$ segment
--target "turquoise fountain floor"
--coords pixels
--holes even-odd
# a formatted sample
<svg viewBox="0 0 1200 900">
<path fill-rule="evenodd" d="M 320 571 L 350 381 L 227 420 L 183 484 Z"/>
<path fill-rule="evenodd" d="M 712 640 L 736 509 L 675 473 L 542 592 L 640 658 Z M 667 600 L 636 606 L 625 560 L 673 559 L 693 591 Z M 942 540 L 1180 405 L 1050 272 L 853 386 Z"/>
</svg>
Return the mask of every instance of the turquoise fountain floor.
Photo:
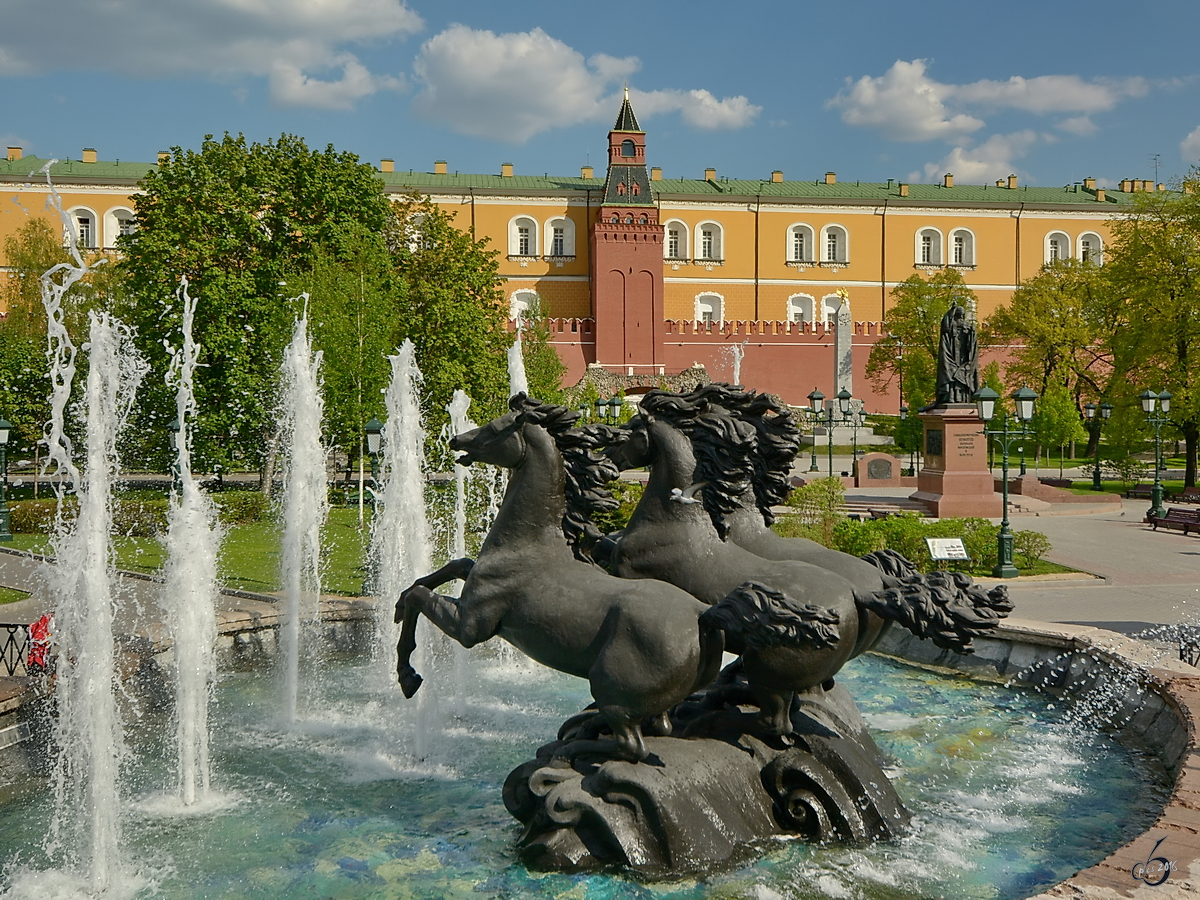
<svg viewBox="0 0 1200 900">
<path fill-rule="evenodd" d="M 870 656 L 854 661 L 839 676 L 856 699 L 880 746 L 894 761 L 889 772 L 914 817 L 914 831 L 896 844 L 815 847 L 792 841 L 769 844 L 755 864 L 703 878 L 648 884 L 613 875 L 568 876 L 531 873 L 516 861 L 512 846 L 518 828 L 501 801 L 501 784 L 509 771 L 555 735 L 559 723 L 589 702 L 585 682 L 483 652 L 460 669 L 463 692 L 428 690 L 423 749 L 411 700 L 375 690 L 379 670 L 364 661 L 329 664 L 317 700 L 302 701 L 301 721 L 290 730 L 277 720 L 278 685 L 268 673 L 227 675 L 218 687 L 213 744 L 214 798 L 201 809 L 182 814 L 167 795 L 175 773 L 161 739 L 139 741 L 140 734 L 160 734 L 163 723 L 145 722 L 130 738 L 132 761 L 127 768 L 126 864 L 151 884 L 141 895 L 169 898 L 559 898 L 565 900 L 736 898 L 1017 898 L 1029 896 L 1091 864 L 1151 824 L 1166 797 L 1166 775 L 1158 763 L 1101 735 L 1062 724 L 1062 709 L 1037 693 L 937 674 Z M 7 883 L 24 895 L 29 872 L 49 866 L 39 846 L 51 811 L 47 792 L 9 803 L 0 816 L 0 844 L 9 860 Z"/>
</svg>

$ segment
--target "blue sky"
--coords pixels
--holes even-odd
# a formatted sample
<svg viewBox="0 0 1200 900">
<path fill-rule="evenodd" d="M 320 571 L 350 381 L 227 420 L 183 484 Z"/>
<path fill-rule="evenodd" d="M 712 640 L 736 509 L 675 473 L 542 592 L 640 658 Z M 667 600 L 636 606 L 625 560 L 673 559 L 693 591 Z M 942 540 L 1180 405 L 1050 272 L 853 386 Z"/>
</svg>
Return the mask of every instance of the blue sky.
<svg viewBox="0 0 1200 900">
<path fill-rule="evenodd" d="M 648 139 L 648 158 L 669 177 L 700 177 L 707 165 L 730 177 L 757 178 L 781 168 L 789 179 L 816 179 L 831 169 L 843 180 L 936 180 L 949 170 L 961 182 L 982 183 L 1015 172 L 1027 183 L 1058 186 L 1093 175 L 1105 183 L 1156 176 L 1152 156 L 1159 153 L 1159 181 L 1169 181 L 1200 161 L 1200 59 L 1194 51 L 1200 7 L 1194 0 L 1164 0 L 1155 4 L 1007 2 L 790 2 L 598 4 L 323 0 L 0 0 L 0 141 L 39 155 L 78 158 L 83 147 L 96 147 L 100 158 L 149 161 L 169 146 L 196 147 L 206 133 L 242 132 L 255 141 L 295 132 L 317 147 L 330 143 L 372 162 L 394 157 L 397 168 L 431 171 L 434 159 L 447 159 L 451 171 L 498 172 L 501 162 L 514 162 L 518 174 L 577 174 L 582 164 L 603 165 L 606 138 L 627 80 Z"/>
</svg>

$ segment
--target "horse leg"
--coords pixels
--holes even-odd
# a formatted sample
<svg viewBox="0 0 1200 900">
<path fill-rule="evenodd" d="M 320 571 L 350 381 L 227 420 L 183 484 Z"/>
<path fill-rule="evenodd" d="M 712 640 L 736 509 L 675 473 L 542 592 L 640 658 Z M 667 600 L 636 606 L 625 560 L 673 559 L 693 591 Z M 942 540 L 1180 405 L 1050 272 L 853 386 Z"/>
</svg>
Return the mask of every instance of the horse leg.
<svg viewBox="0 0 1200 900">
<path fill-rule="evenodd" d="M 641 762 L 650 754 L 645 746 L 639 722 L 631 717 L 624 708 L 612 706 L 602 706 L 599 710 L 612 729 L 614 738 L 582 739 L 570 741 L 555 751 L 551 765 L 567 764 L 578 756 L 589 755 L 605 756 L 632 762 Z"/>
<path fill-rule="evenodd" d="M 417 579 L 410 588 L 420 586 L 432 590 L 454 579 L 465 580 L 469 575 L 474 565 L 474 560 L 466 558 L 452 560 L 434 572 Z M 406 614 L 404 596 L 408 593 L 407 589 L 397 603 L 393 621 L 398 625 Z"/>
<path fill-rule="evenodd" d="M 642 730 L 644 734 L 649 734 L 657 736 L 671 736 L 673 729 L 673 725 L 668 711 L 665 711 L 656 716 L 647 717 L 642 724 Z"/>
<path fill-rule="evenodd" d="M 756 723 L 756 729 L 767 734 L 784 735 L 788 734 L 793 730 L 790 714 L 794 692 L 779 692 L 759 687 L 753 687 L 754 695 L 760 710 Z"/>
<path fill-rule="evenodd" d="M 453 639 L 460 641 L 460 617 L 457 599 L 438 595 L 428 588 L 418 584 L 406 590 L 397 606 L 397 612 L 403 621 L 401 633 L 397 646 L 397 675 L 405 697 L 410 699 L 420 687 L 423 679 L 411 666 L 411 654 L 416 648 L 416 627 L 419 616 L 423 613 L 441 630 Z"/>
</svg>

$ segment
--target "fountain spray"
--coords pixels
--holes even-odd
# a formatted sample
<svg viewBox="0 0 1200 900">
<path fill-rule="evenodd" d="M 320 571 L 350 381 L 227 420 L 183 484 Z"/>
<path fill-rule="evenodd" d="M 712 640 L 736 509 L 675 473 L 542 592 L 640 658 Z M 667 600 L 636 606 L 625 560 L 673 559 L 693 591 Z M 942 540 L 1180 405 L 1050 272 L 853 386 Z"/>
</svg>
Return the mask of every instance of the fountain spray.
<svg viewBox="0 0 1200 900">
<path fill-rule="evenodd" d="M 194 379 L 200 349 L 193 341 L 192 330 L 196 301 L 189 294 L 186 276 L 176 294 L 182 305 L 182 346 L 174 354 L 167 381 L 176 386 L 176 411 L 179 428 L 175 449 L 180 492 L 173 494 L 168 516 L 167 553 L 162 601 L 173 643 L 175 661 L 176 729 L 180 799 L 185 806 L 192 806 L 208 794 L 210 783 L 208 712 L 216 676 L 215 648 L 216 636 L 217 557 L 221 536 L 214 502 L 202 491 L 192 475 L 190 438 L 196 414 Z"/>
<path fill-rule="evenodd" d="M 323 412 L 319 373 L 322 356 L 320 351 L 313 352 L 307 330 L 307 294 L 303 294 L 305 312 L 295 323 L 292 341 L 285 350 L 282 368 L 283 390 L 281 413 L 283 444 L 286 449 L 284 476 L 284 530 L 282 546 L 282 577 L 285 605 L 281 629 L 283 648 L 284 708 L 288 722 L 296 721 L 299 682 L 299 664 L 302 620 L 315 623 L 319 620 L 320 576 L 320 534 L 328 513 L 325 450 L 320 441 Z"/>
<path fill-rule="evenodd" d="M 522 320 L 518 319 L 517 328 L 514 342 L 507 351 L 507 363 L 509 379 L 509 397 L 514 396 L 519 392 L 529 393 L 529 389 L 523 356 L 523 344 L 520 326 Z"/>
<path fill-rule="evenodd" d="M 466 556 L 467 496 L 471 470 L 455 461 L 454 470 L 456 491 L 450 557 L 455 560 Z M 478 426 L 466 415 L 472 401 L 464 391 L 459 389 L 454 392 L 451 402 L 446 407 L 449 417 L 449 435 L 453 436 L 467 432 Z M 451 645 L 454 661 L 455 711 L 459 716 L 463 715 L 468 650 L 456 642 Z M 463 581 L 455 580 L 449 590 L 451 596 L 461 596 Z M 518 377 L 524 380 L 524 371 L 520 361 L 520 341 L 514 344 L 519 368 Z M 514 378 L 513 360 L 515 355 L 509 350 L 510 379 Z"/>
</svg>

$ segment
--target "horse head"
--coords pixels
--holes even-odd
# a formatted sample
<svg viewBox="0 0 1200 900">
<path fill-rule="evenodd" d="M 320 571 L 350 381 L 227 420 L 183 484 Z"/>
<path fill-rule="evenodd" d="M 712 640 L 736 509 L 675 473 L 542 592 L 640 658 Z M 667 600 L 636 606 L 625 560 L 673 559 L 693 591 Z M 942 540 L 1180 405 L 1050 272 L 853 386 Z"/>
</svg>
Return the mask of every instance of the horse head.
<svg viewBox="0 0 1200 900">
<path fill-rule="evenodd" d="M 458 464 L 466 466 L 476 462 L 489 464 L 513 470 L 525 459 L 529 437 L 525 426 L 538 426 L 557 439 L 558 435 L 571 427 L 579 417 L 579 413 L 561 406 L 543 403 L 520 392 L 509 400 L 510 411 L 483 426 L 456 436 L 450 440 L 450 449 L 461 454 L 457 459 Z"/>
</svg>

